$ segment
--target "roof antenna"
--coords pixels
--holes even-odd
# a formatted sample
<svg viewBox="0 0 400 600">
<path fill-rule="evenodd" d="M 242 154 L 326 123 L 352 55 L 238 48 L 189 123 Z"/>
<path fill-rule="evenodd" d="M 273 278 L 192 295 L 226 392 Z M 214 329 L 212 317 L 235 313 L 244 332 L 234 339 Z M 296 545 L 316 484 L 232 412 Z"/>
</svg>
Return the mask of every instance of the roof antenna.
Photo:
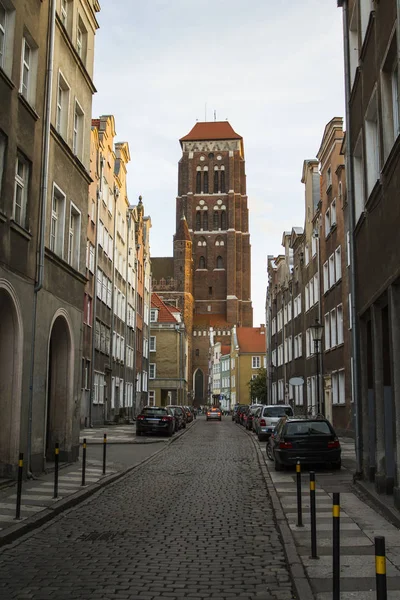
<svg viewBox="0 0 400 600">
<path fill-rule="evenodd" d="M 216 122 L 216 110 L 214 110 L 214 122 Z"/>
</svg>

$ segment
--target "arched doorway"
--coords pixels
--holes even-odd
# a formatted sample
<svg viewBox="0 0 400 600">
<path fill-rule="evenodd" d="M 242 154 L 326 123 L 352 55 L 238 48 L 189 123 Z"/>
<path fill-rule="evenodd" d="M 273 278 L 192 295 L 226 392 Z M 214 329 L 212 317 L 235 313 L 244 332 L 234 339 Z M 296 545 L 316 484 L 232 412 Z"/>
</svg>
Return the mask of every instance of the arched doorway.
<svg viewBox="0 0 400 600">
<path fill-rule="evenodd" d="M 20 430 L 21 404 L 22 352 L 22 320 L 15 293 L 8 282 L 0 280 L 0 379 L 0 473 L 5 476 L 12 474 L 18 459 Z"/>
<path fill-rule="evenodd" d="M 202 370 L 201 369 L 197 369 L 194 376 L 195 401 L 199 403 L 203 403 L 204 401 L 204 375 Z"/>
<path fill-rule="evenodd" d="M 71 402 L 72 389 L 71 374 L 71 339 L 69 326 L 65 317 L 60 315 L 55 320 L 52 327 L 50 338 L 48 368 L 47 397 L 46 432 L 46 460 L 53 460 L 55 443 L 59 443 L 62 454 L 68 450 L 69 435 L 68 433 L 71 429 L 71 421 L 72 415 L 68 413 Z"/>
</svg>

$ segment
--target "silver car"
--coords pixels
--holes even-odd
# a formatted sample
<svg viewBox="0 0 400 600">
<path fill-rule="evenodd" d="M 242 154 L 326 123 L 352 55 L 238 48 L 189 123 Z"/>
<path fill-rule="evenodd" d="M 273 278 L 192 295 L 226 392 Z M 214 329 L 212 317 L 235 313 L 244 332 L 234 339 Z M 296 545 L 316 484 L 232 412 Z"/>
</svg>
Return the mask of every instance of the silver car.
<svg viewBox="0 0 400 600">
<path fill-rule="evenodd" d="M 293 416 L 293 408 L 289 405 L 280 404 L 276 405 L 267 405 L 257 411 L 253 424 L 253 428 L 257 435 L 260 442 L 270 437 L 281 417 L 286 415 Z"/>
</svg>

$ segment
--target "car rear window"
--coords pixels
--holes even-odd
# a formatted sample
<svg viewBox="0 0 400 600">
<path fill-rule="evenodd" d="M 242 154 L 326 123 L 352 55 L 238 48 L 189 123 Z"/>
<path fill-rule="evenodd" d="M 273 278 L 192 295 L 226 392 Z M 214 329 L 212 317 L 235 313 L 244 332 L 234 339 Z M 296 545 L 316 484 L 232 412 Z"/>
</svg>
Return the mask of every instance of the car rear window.
<svg viewBox="0 0 400 600">
<path fill-rule="evenodd" d="M 323 421 L 308 421 L 304 422 L 293 422 L 287 423 L 285 435 L 291 436 L 300 435 L 332 435 L 332 432 L 327 422 Z"/>
<path fill-rule="evenodd" d="M 147 416 L 164 416 L 168 414 L 167 410 L 166 409 L 154 407 L 155 408 L 144 408 L 142 412 L 142 414 L 146 415 Z"/>
<path fill-rule="evenodd" d="M 280 406 L 276 405 L 278 406 L 268 407 L 264 408 L 263 416 L 272 418 L 277 417 L 281 417 L 286 415 L 291 416 L 293 415 L 293 411 L 292 411 L 291 407 Z"/>
</svg>

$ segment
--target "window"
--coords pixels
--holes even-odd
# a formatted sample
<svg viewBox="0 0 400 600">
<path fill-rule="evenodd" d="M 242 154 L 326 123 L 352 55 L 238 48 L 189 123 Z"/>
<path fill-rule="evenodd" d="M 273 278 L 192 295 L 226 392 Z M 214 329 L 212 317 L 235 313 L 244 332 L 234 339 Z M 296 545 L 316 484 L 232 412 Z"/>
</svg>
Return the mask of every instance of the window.
<svg viewBox="0 0 400 600">
<path fill-rule="evenodd" d="M 214 193 L 218 193 L 219 189 L 219 174 L 218 167 L 215 167 L 214 174 L 214 186 L 213 191 Z"/>
<path fill-rule="evenodd" d="M 348 230 L 346 235 L 347 241 L 347 266 L 350 266 L 351 262 L 350 245 L 350 233 Z"/>
<path fill-rule="evenodd" d="M 150 322 L 157 322 L 157 312 L 159 312 L 155 309 L 151 309 L 150 312 Z"/>
<path fill-rule="evenodd" d="M 148 393 L 149 401 L 149 406 L 155 406 L 155 392 L 154 390 L 150 390 Z"/>
<path fill-rule="evenodd" d="M 314 278 L 311 278 L 311 279 L 309 283 L 309 303 L 310 309 L 314 304 L 315 303 L 314 296 Z"/>
<path fill-rule="evenodd" d="M 335 281 L 335 258 L 333 253 L 329 258 L 329 287 L 331 287 L 334 285 Z"/>
<path fill-rule="evenodd" d="M 336 199 L 334 199 L 331 204 L 330 210 L 331 212 L 331 227 L 333 227 L 337 222 L 336 203 Z"/>
<path fill-rule="evenodd" d="M 332 373 L 332 404 L 345 404 L 345 375 L 344 370 L 340 370 Z"/>
<path fill-rule="evenodd" d="M 68 10 L 68 0 L 61 0 L 61 15 L 60 17 L 62 22 L 65 28 L 67 26 Z"/>
<path fill-rule="evenodd" d="M 327 170 L 326 177 L 326 190 L 328 191 L 332 184 L 332 171 L 330 166 Z"/>
<path fill-rule="evenodd" d="M 65 196 L 61 190 L 54 184 L 53 188 L 52 207 L 50 235 L 50 249 L 55 253 L 61 257 L 63 257 L 64 249 L 64 230 L 65 208 Z"/>
<path fill-rule="evenodd" d="M 208 231 L 208 210 L 205 210 L 203 213 L 203 230 Z"/>
<path fill-rule="evenodd" d="M 76 156 L 81 159 L 83 151 L 83 137 L 84 117 L 84 113 L 82 109 L 77 101 L 75 101 L 74 114 L 73 139 L 73 151 Z"/>
<path fill-rule="evenodd" d="M 302 355 L 302 335 L 300 332 L 297 337 L 298 337 L 298 357 L 301 357 Z"/>
<path fill-rule="evenodd" d="M 315 257 L 317 253 L 317 239 L 316 234 L 313 234 L 312 239 L 311 237 L 312 247 L 312 257 Z"/>
<path fill-rule="evenodd" d="M 223 264 L 223 260 L 221 256 L 219 256 L 217 257 L 216 268 L 218 269 L 222 269 L 224 268 Z"/>
<path fill-rule="evenodd" d="M 56 116 L 56 131 L 66 139 L 68 127 L 68 118 L 69 96 L 70 89 L 66 80 L 63 76 L 61 72 L 59 72 L 58 77 L 57 97 Z"/>
<path fill-rule="evenodd" d="M 198 170 L 196 174 L 196 194 L 200 194 L 201 192 L 201 171 Z"/>
<path fill-rule="evenodd" d="M 200 256 L 199 261 L 199 269 L 206 269 L 206 263 L 205 258 L 204 256 Z"/>
<path fill-rule="evenodd" d="M 25 228 L 27 224 L 27 210 L 28 194 L 29 174 L 30 168 L 28 162 L 19 155 L 16 160 L 15 184 L 14 195 L 13 220 Z"/>
<path fill-rule="evenodd" d="M 89 245 L 89 262 L 88 267 L 90 272 L 93 273 L 94 273 L 95 253 L 95 248 L 90 242 Z"/>
<path fill-rule="evenodd" d="M 326 261 L 323 266 L 323 273 L 324 289 L 324 293 L 328 291 L 329 289 L 329 278 L 328 261 Z"/>
<path fill-rule="evenodd" d="M 348 295 L 348 310 L 349 326 L 350 331 L 352 328 L 352 296 L 350 292 Z"/>
<path fill-rule="evenodd" d="M 325 214 L 325 236 L 327 237 L 329 235 L 331 227 L 330 210 L 328 209 Z"/>
<path fill-rule="evenodd" d="M 68 263 L 76 269 L 79 270 L 80 244 L 80 231 L 81 215 L 77 208 L 71 202 L 70 211 L 69 229 L 68 252 Z"/>
<path fill-rule="evenodd" d="M 196 213 L 196 229 L 198 232 L 201 228 L 201 213 L 202 212 L 198 211 Z"/>
<path fill-rule="evenodd" d="M 0 131 L 0 201 L 2 197 L 2 183 L 5 164 L 5 160 L 7 143 L 7 137 L 3 134 L 1 130 Z M 1 8 L 1 3 L 0 6 Z"/>
<path fill-rule="evenodd" d="M 156 364 L 154 363 L 150 363 L 149 366 L 149 379 L 155 379 L 156 377 Z"/>
<path fill-rule="evenodd" d="M 364 210 L 364 182 L 363 163 L 364 163 L 362 147 L 362 135 L 360 132 L 353 154 L 354 180 L 354 191 L 355 213 L 355 220 L 357 223 L 359 219 Z"/>
<path fill-rule="evenodd" d="M 259 369 L 261 365 L 261 361 L 259 356 L 253 356 L 252 359 L 252 368 L 255 369 Z"/>
<path fill-rule="evenodd" d="M 220 226 L 219 211 L 217 210 L 215 210 L 213 216 L 213 229 L 215 230 L 219 230 Z"/>
<path fill-rule="evenodd" d="M 335 251 L 335 267 L 336 281 L 340 280 L 342 276 L 341 259 L 341 246 L 338 246 Z"/>
<path fill-rule="evenodd" d="M 306 312 L 309 310 L 310 306 L 310 301 L 309 288 L 309 284 L 306 284 L 305 289 L 305 308 Z"/>
<path fill-rule="evenodd" d="M 330 323 L 331 343 L 331 347 L 335 347 L 337 344 L 337 340 L 336 319 L 336 309 L 333 309 L 330 313 Z"/>
<path fill-rule="evenodd" d="M 343 307 L 340 303 L 337 308 L 337 344 L 339 345 L 343 343 L 344 342 L 343 331 Z"/>
<path fill-rule="evenodd" d="M 208 171 L 204 171 L 203 176 L 203 189 L 204 193 L 208 193 L 208 188 L 209 190 L 208 183 Z"/>
<path fill-rule="evenodd" d="M 377 100 L 376 93 L 375 91 L 369 103 L 365 117 L 365 133 L 366 165 L 366 173 L 367 193 L 368 197 L 371 193 L 377 181 L 380 177 L 380 166 L 379 141 L 377 107 Z"/>
<path fill-rule="evenodd" d="M 276 333 L 276 318 L 275 316 L 272 320 L 271 325 L 271 335 L 275 335 Z"/>
<path fill-rule="evenodd" d="M 305 247 L 305 265 L 307 266 L 309 263 L 310 256 L 309 255 L 309 248 L 307 244 Z"/>
<path fill-rule="evenodd" d="M 78 21 L 76 39 L 76 49 L 79 56 L 84 63 L 86 62 L 87 44 L 87 31 L 81 17 L 79 17 Z"/>
<path fill-rule="evenodd" d="M 156 351 L 156 336 L 150 336 L 150 352 L 152 352 Z"/>
<path fill-rule="evenodd" d="M 96 292 L 97 297 L 101 300 L 102 296 L 102 288 L 103 274 L 101 270 L 98 267 L 97 272 Z"/>
<path fill-rule="evenodd" d="M 328 312 L 324 316 L 324 326 L 325 346 L 325 350 L 329 350 L 330 348 L 330 317 Z"/>
<path fill-rule="evenodd" d="M 399 94 L 398 96 L 399 82 L 396 32 L 393 36 L 382 71 L 382 83 L 381 87 L 382 93 L 382 107 L 384 158 L 386 160 L 399 133 Z"/>
</svg>

